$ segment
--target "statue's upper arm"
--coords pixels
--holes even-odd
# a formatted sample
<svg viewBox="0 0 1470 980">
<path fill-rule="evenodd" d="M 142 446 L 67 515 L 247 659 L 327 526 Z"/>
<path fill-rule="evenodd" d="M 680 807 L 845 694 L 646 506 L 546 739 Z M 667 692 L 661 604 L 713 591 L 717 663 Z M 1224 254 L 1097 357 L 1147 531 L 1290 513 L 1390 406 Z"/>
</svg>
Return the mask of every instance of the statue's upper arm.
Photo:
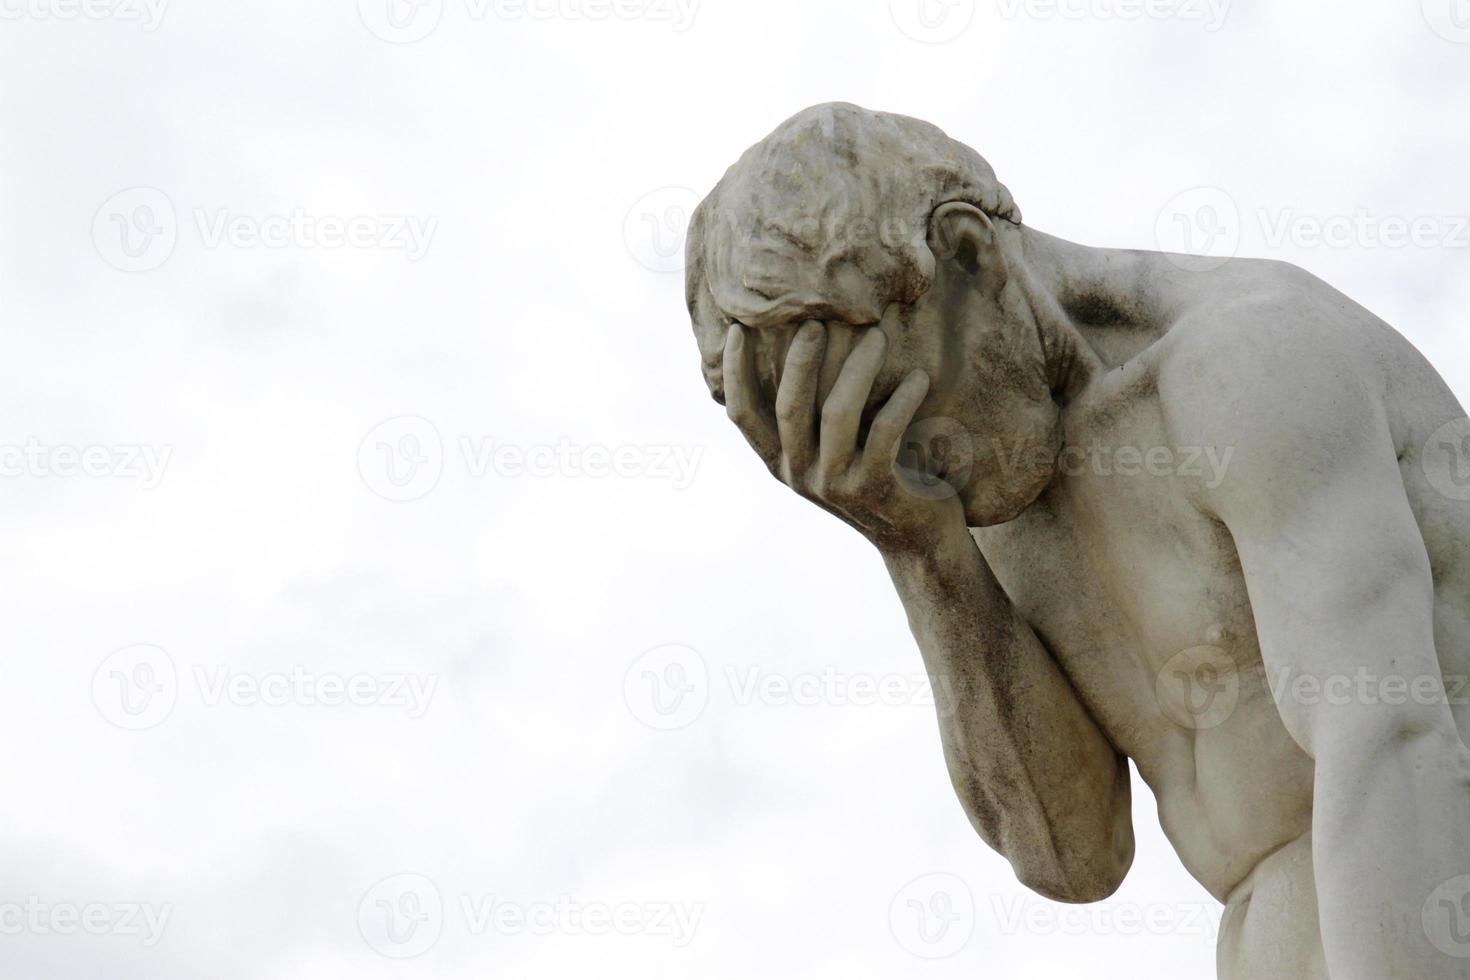
<svg viewBox="0 0 1470 980">
<path fill-rule="evenodd" d="M 1438 671 L 1433 636 L 1433 584 L 1426 550 L 1405 491 L 1383 401 L 1370 375 L 1356 367 L 1346 337 L 1332 337 L 1317 324 L 1265 323 L 1217 333 L 1179 351 L 1183 356 L 1160 373 L 1160 393 L 1173 439 L 1232 453 L 1222 481 L 1198 492 L 1200 509 L 1227 527 L 1235 543 L 1248 590 L 1264 662 L 1288 731 L 1312 755 L 1323 745 L 1322 727 L 1399 726 L 1404 720 L 1387 711 L 1355 711 L 1356 705 L 1292 698 L 1292 685 L 1303 676 L 1315 692 L 1344 675 L 1402 673 L 1408 678 Z"/>
</svg>

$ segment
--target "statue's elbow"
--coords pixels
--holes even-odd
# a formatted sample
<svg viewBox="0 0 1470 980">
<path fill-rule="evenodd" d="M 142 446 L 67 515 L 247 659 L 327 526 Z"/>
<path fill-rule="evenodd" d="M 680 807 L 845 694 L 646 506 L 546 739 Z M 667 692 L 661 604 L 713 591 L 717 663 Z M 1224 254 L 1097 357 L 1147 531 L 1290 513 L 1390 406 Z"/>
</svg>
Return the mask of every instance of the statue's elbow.
<svg viewBox="0 0 1470 980">
<path fill-rule="evenodd" d="M 1023 856 L 1013 857 L 1011 863 L 1018 880 L 1029 889 L 1050 900 L 1072 904 L 1084 904 L 1102 901 L 1114 894 L 1125 879 L 1133 860 L 1135 846 L 1130 820 L 1113 823 L 1101 840 L 1090 834 L 1091 842 L 1077 841 L 1071 846 L 1064 845 L 1049 847 L 1045 859 L 1034 859 Z"/>
<path fill-rule="evenodd" d="M 982 839 L 1009 861 L 1019 881 L 1034 892 L 1054 901 L 1078 904 L 1100 901 L 1112 895 L 1120 886 L 1132 864 L 1135 848 L 1126 765 L 1114 781 L 1112 795 L 1088 794 L 1068 806 L 1054 808 L 1009 806 L 969 775 L 952 780 L 971 823 Z"/>
<path fill-rule="evenodd" d="M 1103 901 L 1115 893 L 1125 878 L 1130 862 L 1118 864 L 1092 863 L 1085 866 L 1070 869 L 1029 867 L 1025 863 L 1013 864 L 1017 878 L 1025 887 L 1049 900 L 1071 904 L 1085 904 Z"/>
</svg>

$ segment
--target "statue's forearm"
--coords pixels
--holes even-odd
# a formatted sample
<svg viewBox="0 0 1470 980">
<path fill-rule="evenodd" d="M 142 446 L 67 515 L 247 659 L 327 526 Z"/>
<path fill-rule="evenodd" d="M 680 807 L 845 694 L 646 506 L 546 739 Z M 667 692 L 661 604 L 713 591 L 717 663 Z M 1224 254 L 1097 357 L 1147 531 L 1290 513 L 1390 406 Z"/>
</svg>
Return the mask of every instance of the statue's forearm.
<svg viewBox="0 0 1470 980">
<path fill-rule="evenodd" d="M 1127 765 L 1097 727 L 1055 661 L 1017 613 L 967 532 L 922 553 L 884 554 L 932 680 L 946 758 L 953 783 L 979 835 L 1009 859 L 1023 883 L 1059 900 L 1094 901 L 1112 892 L 1127 871 L 1133 852 Z"/>
</svg>

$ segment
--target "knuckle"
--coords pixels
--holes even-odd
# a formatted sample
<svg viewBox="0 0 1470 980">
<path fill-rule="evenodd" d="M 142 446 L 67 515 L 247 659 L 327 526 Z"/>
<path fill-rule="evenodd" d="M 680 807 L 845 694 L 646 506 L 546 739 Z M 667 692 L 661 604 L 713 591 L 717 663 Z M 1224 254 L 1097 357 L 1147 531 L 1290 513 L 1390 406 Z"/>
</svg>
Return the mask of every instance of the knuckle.
<svg viewBox="0 0 1470 980">
<path fill-rule="evenodd" d="M 861 497 L 858 485 L 853 481 L 845 479 L 828 481 L 826 497 L 827 501 L 837 506 L 848 506 L 859 501 Z"/>
<path fill-rule="evenodd" d="M 854 413 L 851 407 L 846 401 L 830 399 L 823 407 L 821 420 L 823 431 L 833 430 L 846 425 L 853 421 Z"/>
<path fill-rule="evenodd" d="M 799 405 L 794 398 L 778 396 L 775 406 L 775 416 L 779 422 L 790 424 L 801 421 L 802 413 Z"/>
<path fill-rule="evenodd" d="M 786 482 L 794 488 L 798 488 L 806 483 L 808 473 L 811 468 L 811 460 L 808 454 L 797 452 L 792 452 L 788 449 L 783 451 L 783 471 L 786 475 Z"/>
<path fill-rule="evenodd" d="M 798 458 L 794 457 L 790 454 L 783 454 L 778 467 L 780 478 L 786 485 L 798 493 L 803 495 L 807 493 L 808 480 L 806 476 L 806 465 Z"/>
<path fill-rule="evenodd" d="M 869 432 L 869 444 L 876 443 L 886 445 L 896 443 L 903 430 L 900 423 L 890 418 L 880 417 L 874 420 Z"/>
<path fill-rule="evenodd" d="M 823 500 L 820 496 L 813 488 L 812 481 L 800 478 L 797 478 L 787 483 L 787 484 L 796 494 L 804 499 L 820 504 Z"/>
<path fill-rule="evenodd" d="M 808 338 L 792 344 L 791 348 L 787 356 L 787 368 L 799 371 L 808 371 L 816 365 L 820 351 L 819 344 L 813 339 Z"/>
<path fill-rule="evenodd" d="M 887 483 L 885 478 L 886 474 L 875 467 L 865 467 L 858 475 L 854 490 L 855 494 L 870 502 L 878 500 L 884 496 Z"/>
<path fill-rule="evenodd" d="M 837 414 L 848 410 L 851 401 L 847 393 L 840 377 L 823 402 L 821 410 L 824 416 L 830 414 Z"/>
</svg>

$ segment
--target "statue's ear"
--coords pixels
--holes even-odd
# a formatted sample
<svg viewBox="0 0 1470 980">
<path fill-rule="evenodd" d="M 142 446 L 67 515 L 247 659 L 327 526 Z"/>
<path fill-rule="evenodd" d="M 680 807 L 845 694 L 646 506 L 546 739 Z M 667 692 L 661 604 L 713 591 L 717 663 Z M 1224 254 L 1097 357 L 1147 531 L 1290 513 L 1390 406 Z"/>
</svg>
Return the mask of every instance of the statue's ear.
<svg viewBox="0 0 1470 980">
<path fill-rule="evenodd" d="M 938 207 L 931 216 L 928 237 L 929 247 L 938 260 L 955 263 L 975 280 L 981 291 L 993 298 L 998 295 L 1008 280 L 1009 275 L 1007 262 L 999 245 L 997 231 L 989 216 L 973 205 L 963 202 L 949 202 Z"/>
</svg>

